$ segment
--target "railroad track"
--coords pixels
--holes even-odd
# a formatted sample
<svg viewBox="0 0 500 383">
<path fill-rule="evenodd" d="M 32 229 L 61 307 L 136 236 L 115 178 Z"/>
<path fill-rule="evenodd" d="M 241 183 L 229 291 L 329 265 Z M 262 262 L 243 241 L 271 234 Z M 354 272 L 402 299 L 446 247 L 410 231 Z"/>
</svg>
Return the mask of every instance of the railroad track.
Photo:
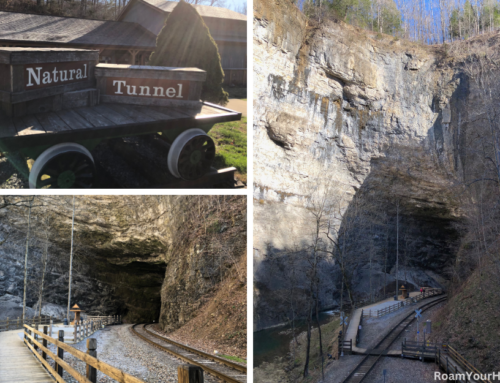
<svg viewBox="0 0 500 383">
<path fill-rule="evenodd" d="M 132 333 L 154 346 L 162 350 L 171 354 L 187 363 L 199 366 L 206 372 L 228 383 L 246 383 L 247 379 L 247 367 L 226 359 L 215 356 L 176 342 L 152 332 L 146 328 L 150 324 L 136 324 L 131 327 Z"/>
<path fill-rule="evenodd" d="M 413 311 L 401 321 L 371 350 L 369 352 L 354 369 L 342 383 L 360 383 L 366 378 L 380 359 L 387 354 L 389 348 L 392 344 L 415 319 L 414 317 L 415 313 Z M 419 307 L 423 312 L 436 305 L 446 300 L 448 296 L 444 296 L 431 301 Z"/>
</svg>

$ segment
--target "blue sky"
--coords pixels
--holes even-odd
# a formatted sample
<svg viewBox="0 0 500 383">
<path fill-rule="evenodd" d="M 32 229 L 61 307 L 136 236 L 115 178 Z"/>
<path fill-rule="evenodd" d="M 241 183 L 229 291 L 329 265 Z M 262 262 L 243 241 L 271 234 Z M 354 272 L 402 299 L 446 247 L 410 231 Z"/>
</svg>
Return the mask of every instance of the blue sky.
<svg viewBox="0 0 500 383">
<path fill-rule="evenodd" d="M 242 5 L 248 2 L 244 0 L 226 0 L 226 6 L 224 7 L 235 10 L 239 10 Z M 248 11 L 247 12 L 248 14 Z"/>
</svg>

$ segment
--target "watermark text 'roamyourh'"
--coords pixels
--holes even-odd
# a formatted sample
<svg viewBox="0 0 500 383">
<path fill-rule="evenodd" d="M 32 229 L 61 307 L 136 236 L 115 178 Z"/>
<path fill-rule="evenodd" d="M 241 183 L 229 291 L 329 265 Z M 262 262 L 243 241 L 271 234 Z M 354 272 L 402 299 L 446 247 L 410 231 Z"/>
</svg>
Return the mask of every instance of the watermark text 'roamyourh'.
<svg viewBox="0 0 500 383">
<path fill-rule="evenodd" d="M 485 374 L 473 373 L 474 372 L 461 373 L 449 374 L 438 372 L 434 372 L 434 380 L 442 381 L 446 381 L 451 380 L 451 381 L 464 380 L 467 378 L 469 381 L 473 379 L 477 381 L 480 380 L 495 380 L 500 379 L 500 372 L 489 373 Z"/>
</svg>

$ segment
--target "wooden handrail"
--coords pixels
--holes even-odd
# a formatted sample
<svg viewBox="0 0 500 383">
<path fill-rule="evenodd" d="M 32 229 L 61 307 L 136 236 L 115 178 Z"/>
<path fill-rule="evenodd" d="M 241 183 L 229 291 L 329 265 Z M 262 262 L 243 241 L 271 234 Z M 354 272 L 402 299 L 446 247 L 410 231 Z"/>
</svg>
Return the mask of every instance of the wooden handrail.
<svg viewBox="0 0 500 383">
<path fill-rule="evenodd" d="M 451 346 L 448 346 L 448 354 L 460 364 L 463 366 L 461 367 L 465 369 L 465 370 L 469 369 L 471 373 L 472 372 L 481 375 L 481 373 L 476 367 L 471 364 L 460 354 Z M 489 380 L 482 380 L 480 381 L 491 383 Z"/>
<path fill-rule="evenodd" d="M 60 341 L 50 337 L 35 329 L 27 325 L 24 324 L 26 337 L 36 344 L 36 346 L 48 355 L 59 365 L 71 375 L 79 382 L 92 383 L 92 382 L 72 368 L 60 358 L 55 355 L 42 345 L 36 341 L 34 337 L 28 334 L 27 331 L 38 335 L 52 344 L 69 353 L 78 359 L 95 368 L 120 383 L 144 383 L 143 381 L 128 374 L 106 363 L 101 361 L 96 358 L 74 348 Z M 39 360 L 43 360 L 40 354 L 34 350 L 34 349 L 25 338 L 25 342 L 28 346 L 35 354 Z M 54 369 L 50 368 L 49 370 L 54 377 L 58 376 Z M 60 383 L 64 383 L 63 379 Z"/>
</svg>

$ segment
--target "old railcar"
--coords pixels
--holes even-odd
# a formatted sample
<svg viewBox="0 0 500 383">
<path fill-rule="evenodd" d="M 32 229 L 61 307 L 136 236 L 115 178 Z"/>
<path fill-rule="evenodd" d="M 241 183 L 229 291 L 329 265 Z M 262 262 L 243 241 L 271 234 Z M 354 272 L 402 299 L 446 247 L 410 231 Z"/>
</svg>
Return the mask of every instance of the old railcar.
<svg viewBox="0 0 500 383">
<path fill-rule="evenodd" d="M 168 170 L 175 177 L 186 180 L 197 180 L 209 170 L 215 156 L 215 144 L 207 134 L 215 123 L 240 120 L 242 114 L 210 103 L 200 101 L 201 88 L 206 76 L 205 72 L 196 68 L 177 68 L 106 64 L 98 64 L 98 51 L 67 49 L 0 48 L 0 104 L 2 112 L 0 119 L 0 152 L 20 152 L 31 164 L 29 182 L 31 188 L 87 188 L 93 186 L 96 172 L 91 152 L 103 139 L 160 133 L 171 145 L 168 155 Z"/>
</svg>

